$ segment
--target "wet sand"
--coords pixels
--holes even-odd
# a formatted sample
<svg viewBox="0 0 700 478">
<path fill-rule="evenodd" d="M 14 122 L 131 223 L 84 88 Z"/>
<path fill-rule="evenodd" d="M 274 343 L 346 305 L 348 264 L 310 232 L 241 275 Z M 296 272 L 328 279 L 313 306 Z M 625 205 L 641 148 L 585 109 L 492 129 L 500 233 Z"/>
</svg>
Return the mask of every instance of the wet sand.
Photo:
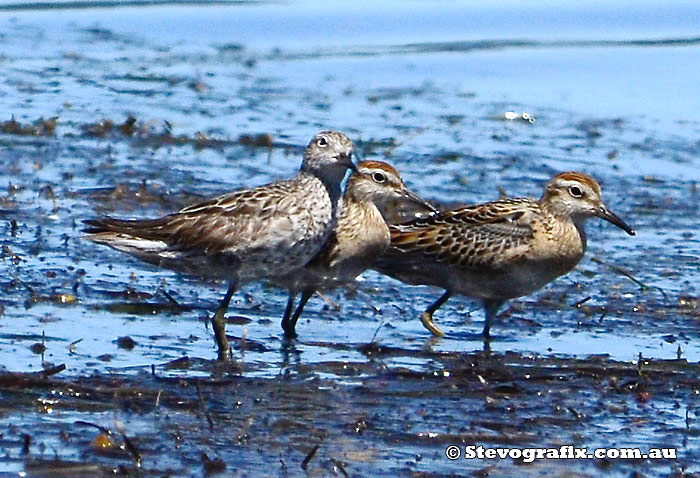
<svg viewBox="0 0 700 478">
<path fill-rule="evenodd" d="M 698 8 L 682 2 L 671 4 L 672 15 L 660 17 L 653 3 L 642 3 L 634 11 L 594 4 L 580 11 L 550 12 L 544 4 L 519 11 L 456 4 L 431 9 L 412 3 L 393 22 L 380 14 L 383 8 L 360 4 L 333 10 L 318 4 L 139 5 L 114 9 L 58 2 L 46 6 L 8 2 L 0 4 L 0 62 L 6 77 L 0 88 L 0 226 L 3 232 L 0 275 L 0 472 L 54 477 L 125 474 L 147 476 L 453 476 L 692 476 L 700 472 L 696 408 L 698 389 L 697 192 L 700 113 L 696 89 L 698 45 L 690 20 Z M 329 293 L 337 308 L 314 296 L 297 328 L 299 341 L 284 343 L 279 323 L 287 297 L 268 286 L 253 283 L 235 296 L 227 328 L 235 344 L 236 363 L 224 370 L 217 366 L 207 318 L 226 288 L 153 268 L 80 239 L 81 220 L 99 214 L 138 218 L 164 214 L 204 197 L 289 176 L 299 167 L 301 149 L 316 130 L 341 129 L 355 139 L 362 158 L 389 160 L 420 195 L 442 204 L 481 202 L 501 194 L 537 197 L 549 176 L 567 169 L 584 170 L 601 181 L 606 203 L 639 232 L 633 239 L 600 220 L 589 222 L 589 252 L 576 270 L 533 295 L 508 303 L 495 324 L 489 352 L 478 337 L 483 319 L 478 305 L 465 298 L 453 298 L 434 318 L 448 336 L 434 341 L 417 318 L 440 291 L 409 287 L 371 272 L 363 274 L 356 290 Z M 676 460 L 455 460 L 447 460 L 444 449 L 450 444 L 528 447 L 676 447 Z M 535 122 L 503 119 L 508 111 L 533 115 Z M 578 16 L 591 21 L 574 28 Z"/>
</svg>

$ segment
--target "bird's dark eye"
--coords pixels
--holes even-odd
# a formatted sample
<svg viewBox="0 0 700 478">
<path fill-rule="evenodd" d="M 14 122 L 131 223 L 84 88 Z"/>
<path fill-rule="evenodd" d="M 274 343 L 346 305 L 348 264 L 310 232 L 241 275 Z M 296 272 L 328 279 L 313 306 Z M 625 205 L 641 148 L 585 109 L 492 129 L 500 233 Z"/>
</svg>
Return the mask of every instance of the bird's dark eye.
<svg viewBox="0 0 700 478">
<path fill-rule="evenodd" d="M 383 183 L 386 181 L 386 177 L 383 173 L 379 172 L 374 172 L 372 175 L 373 180 L 378 183 Z"/>
<path fill-rule="evenodd" d="M 325 137 L 320 137 L 316 142 L 316 144 L 320 147 L 326 147 L 328 144 L 328 142 Z"/>
<path fill-rule="evenodd" d="M 571 196 L 575 198 L 580 198 L 584 196 L 584 194 L 581 188 L 577 186 L 569 186 L 568 190 Z"/>
</svg>

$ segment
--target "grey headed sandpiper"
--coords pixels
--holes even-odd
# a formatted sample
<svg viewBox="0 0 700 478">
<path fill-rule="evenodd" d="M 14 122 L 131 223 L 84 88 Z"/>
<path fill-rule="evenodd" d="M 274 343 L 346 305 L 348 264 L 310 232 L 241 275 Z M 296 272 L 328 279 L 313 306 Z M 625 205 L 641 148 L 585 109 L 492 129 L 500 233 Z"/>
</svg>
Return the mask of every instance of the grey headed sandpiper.
<svg viewBox="0 0 700 478">
<path fill-rule="evenodd" d="M 228 289 L 211 321 L 220 360 L 226 360 L 231 352 L 225 332 L 225 313 L 234 292 L 244 283 L 288 273 L 308 263 L 319 251 L 335 227 L 342 203 L 341 183 L 349 169 L 356 170 L 352 157 L 354 150 L 353 142 L 341 132 L 324 131 L 315 135 L 305 150 L 302 165 L 297 175 L 290 179 L 271 183 L 251 189 L 240 190 L 186 207 L 178 212 L 157 219 L 145 220 L 124 220 L 105 217 L 84 221 L 87 225 L 85 238 L 129 254 L 154 265 L 209 279 L 221 279 L 228 281 Z"/>
<path fill-rule="evenodd" d="M 386 218 L 398 207 L 405 206 L 417 213 L 437 212 L 433 207 L 407 188 L 397 170 L 385 162 L 368 160 L 358 163 L 357 170 L 350 175 L 343 198 L 343 207 L 334 231 L 318 254 L 304 267 L 285 275 L 273 278 L 270 282 L 288 289 L 289 297 L 282 322 L 285 338 L 296 338 L 296 324 L 307 302 L 316 291 L 332 289 L 351 282 L 383 253 L 390 243 L 390 233 Z M 295 310 L 293 305 L 298 294 L 302 296 Z"/>
<path fill-rule="evenodd" d="M 503 301 L 532 293 L 556 278 L 571 271 L 583 257 L 587 245 L 584 224 L 588 218 L 599 217 L 622 229 L 630 235 L 635 235 L 634 230 L 606 207 L 602 200 L 600 186 L 591 176 L 577 172 L 565 172 L 557 175 L 548 182 L 540 199 L 520 198 L 504 199 L 477 205 L 463 207 L 391 227 L 391 245 L 383 256 L 372 267 L 380 272 L 412 285 L 431 285 L 443 288 L 446 292 L 421 315 L 422 324 L 436 336 L 444 335 L 433 321 L 433 313 L 454 294 L 480 299 L 485 309 L 484 339 L 489 339 L 491 323 Z"/>
</svg>

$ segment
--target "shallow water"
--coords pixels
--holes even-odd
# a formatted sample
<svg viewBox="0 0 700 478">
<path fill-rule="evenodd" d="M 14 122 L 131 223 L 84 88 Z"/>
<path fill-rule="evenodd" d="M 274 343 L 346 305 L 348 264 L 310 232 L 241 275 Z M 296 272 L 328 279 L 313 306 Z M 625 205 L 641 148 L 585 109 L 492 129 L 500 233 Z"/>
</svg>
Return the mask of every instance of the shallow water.
<svg viewBox="0 0 700 478">
<path fill-rule="evenodd" d="M 700 357 L 696 276 L 700 262 L 696 235 L 700 102 L 697 91 L 700 8 L 695 3 L 595 2 L 569 8 L 549 2 L 519 3 L 356 2 L 333 6 L 311 1 L 203 4 L 157 3 L 107 9 L 90 2 L 4 2 L 0 4 L 0 112 L 0 185 L 0 214 L 4 248 L 0 262 L 0 365 L 12 371 L 36 372 L 49 365 L 66 364 L 66 371 L 27 387 L 11 383 L 0 390 L 5 405 L 0 417 L 0 471 L 61 474 L 32 460 L 55 458 L 109 468 L 134 466 L 131 453 L 110 457 L 90 452 L 94 429 L 74 425 L 80 419 L 114 429 L 118 419 L 143 449 L 145 475 L 201 476 L 201 451 L 225 461 L 228 472 L 265 476 L 302 474 L 299 464 L 316 442 L 321 446 L 305 472 L 314 476 L 384 474 L 435 476 L 488 471 L 489 475 L 562 475 L 563 464 L 550 460 L 523 467 L 513 461 L 448 461 L 443 450 L 451 442 L 543 446 L 573 442 L 586 446 L 679 446 L 679 460 L 635 463 L 587 461 L 566 464 L 576 476 L 644 474 L 699 473 L 695 418 L 698 385 L 693 377 Z M 343 130 L 357 141 L 362 157 L 390 160 L 416 192 L 437 202 L 468 203 L 497 198 L 500 187 L 510 195 L 539 196 L 543 182 L 560 170 L 585 170 L 601 181 L 607 204 L 639 232 L 633 238 L 599 220 L 589 223 L 589 253 L 576 270 L 535 294 L 509 303 L 500 315 L 489 355 L 481 351 L 482 312 L 468 299 L 452 298 L 434 317 L 447 336 L 434 341 L 416 318 L 441 291 L 408 287 L 372 272 L 363 273 L 357 293 L 329 292 L 340 311 L 313 297 L 299 325 L 300 339 L 292 346 L 282 342 L 279 323 L 286 299 L 280 291 L 252 284 L 237 295 L 229 313 L 237 356 L 236 368 L 219 383 L 207 319 L 225 287 L 176 276 L 80 240 L 80 220 L 101 214 L 140 218 L 167 213 L 201 197 L 288 176 L 298 168 L 301 149 L 316 131 L 328 128 Z M 193 383 L 200 380 L 217 426 L 207 435 Z M 659 370 L 626 388 L 616 383 L 619 375 L 632 382 L 640 354 Z M 79 400 L 66 391 L 80 386 L 108 391 Z M 112 380 L 144 390 L 121 401 Z M 507 111 L 533 114 L 535 123 L 503 120 Z M 528 383 L 532 368 L 545 370 L 535 387 Z M 22 455 L 22 432 L 33 436 L 28 454 Z M 161 366 L 186 355 L 185 369 Z M 173 399 L 152 408 L 159 389 Z M 172 440 L 173 429 L 184 429 L 185 445 Z M 134 349 L 121 348 L 118 337 L 133 338 Z M 251 438 L 235 441 L 236 431 L 246 428 Z M 354 431 L 360 421 L 369 423 L 366 434 Z M 57 399 L 51 414 L 40 403 Z M 238 399 L 246 403 L 245 413 L 236 415 Z M 556 370 L 578 370 L 559 380 Z M 64 390 L 72 399 L 56 398 L 54 390 Z M 73 438 L 62 440 L 54 425 Z M 37 121 L 57 117 L 55 126 Z"/>
</svg>

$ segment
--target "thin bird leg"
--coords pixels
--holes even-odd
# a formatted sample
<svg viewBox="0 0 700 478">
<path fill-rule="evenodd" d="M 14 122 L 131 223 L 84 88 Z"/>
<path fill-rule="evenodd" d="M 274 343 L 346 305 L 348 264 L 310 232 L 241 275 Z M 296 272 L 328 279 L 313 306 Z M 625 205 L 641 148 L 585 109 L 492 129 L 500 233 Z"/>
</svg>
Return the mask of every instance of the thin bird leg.
<svg viewBox="0 0 700 478">
<path fill-rule="evenodd" d="M 295 338 L 297 335 L 295 329 L 297 322 L 305 306 L 308 301 L 313 295 L 315 291 L 313 290 L 303 290 L 301 293 L 301 297 L 298 305 L 290 321 L 289 326 L 285 331 L 285 337 L 290 338 Z"/>
<path fill-rule="evenodd" d="M 485 312 L 485 322 L 483 332 L 483 336 L 486 340 L 490 338 L 490 329 L 491 323 L 493 319 L 497 314 L 499 308 L 504 301 L 487 299 L 483 301 Z"/>
<path fill-rule="evenodd" d="M 230 352 L 229 343 L 225 331 L 225 314 L 228 308 L 231 299 L 237 288 L 236 283 L 230 283 L 228 289 L 215 314 L 211 320 L 213 331 L 214 329 L 215 338 L 218 348 L 218 359 L 223 361 L 228 359 Z"/>
<path fill-rule="evenodd" d="M 433 322 L 433 316 L 434 312 L 442 306 L 451 296 L 451 291 L 445 291 L 445 293 L 430 306 L 426 311 L 421 314 L 420 319 L 426 329 L 427 329 L 435 336 L 440 337 L 445 335 L 443 331 Z"/>
<path fill-rule="evenodd" d="M 286 331 L 290 325 L 289 321 L 293 310 L 294 301 L 297 294 L 290 291 L 288 296 L 288 300 L 282 320 L 281 325 L 283 330 Z"/>
</svg>

